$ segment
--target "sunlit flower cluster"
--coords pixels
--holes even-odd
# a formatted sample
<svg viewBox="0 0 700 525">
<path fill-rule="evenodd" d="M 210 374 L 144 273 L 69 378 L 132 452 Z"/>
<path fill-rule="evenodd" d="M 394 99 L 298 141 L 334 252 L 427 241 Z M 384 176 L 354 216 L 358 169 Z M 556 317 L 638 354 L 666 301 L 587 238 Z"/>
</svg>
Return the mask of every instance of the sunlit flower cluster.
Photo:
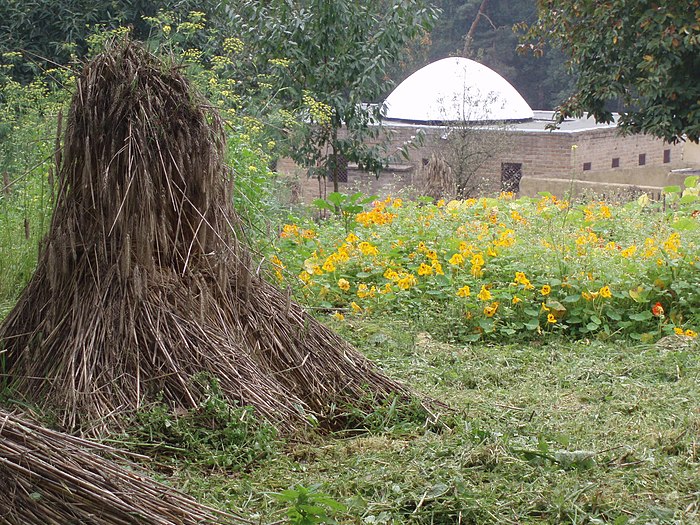
<svg viewBox="0 0 700 525">
<path fill-rule="evenodd" d="M 695 264 L 700 260 L 700 241 L 695 229 L 684 231 L 674 228 L 660 213 L 653 223 L 648 216 L 650 205 L 615 206 L 600 201 L 578 206 L 550 195 L 531 199 L 502 195 L 495 199 L 471 199 L 424 205 L 391 197 L 373 202 L 371 207 L 355 216 L 356 224 L 340 235 L 337 229 L 348 225 L 333 220 L 315 229 L 291 223 L 282 227 L 280 255 L 288 269 L 300 268 L 299 282 L 313 302 L 343 309 L 345 314 L 364 315 L 379 312 L 434 312 L 437 322 L 456 323 L 468 338 L 498 337 L 519 332 L 533 336 L 553 332 L 589 337 L 593 334 L 626 335 L 652 339 L 659 331 L 693 337 L 699 321 L 690 304 L 700 305 L 700 281 Z M 683 301 L 675 283 L 683 284 Z"/>
</svg>

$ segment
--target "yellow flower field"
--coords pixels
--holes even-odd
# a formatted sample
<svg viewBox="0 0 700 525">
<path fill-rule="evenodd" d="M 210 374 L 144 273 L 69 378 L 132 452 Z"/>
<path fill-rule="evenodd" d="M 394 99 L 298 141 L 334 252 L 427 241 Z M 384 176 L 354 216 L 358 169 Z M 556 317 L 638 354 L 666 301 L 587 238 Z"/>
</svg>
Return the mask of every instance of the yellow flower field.
<svg viewBox="0 0 700 525">
<path fill-rule="evenodd" d="M 433 329 L 456 339 L 508 338 L 517 334 L 535 338 L 554 333 L 577 337 L 628 337 L 649 341 L 670 333 L 694 338 L 700 322 L 700 201 L 676 192 L 667 195 L 665 208 L 644 198 L 624 204 L 594 201 L 575 204 L 548 194 L 535 198 L 515 198 L 507 193 L 498 197 L 434 203 L 389 198 L 375 201 L 369 208 L 351 217 L 335 218 L 316 224 L 309 220 L 285 224 L 274 247 L 275 269 L 286 268 L 286 273 L 277 277 L 293 287 L 305 304 L 345 315 L 402 316 L 429 323 Z M 656 316 L 652 309 L 658 303 L 665 313 Z M 697 179 L 688 178 L 686 186 L 693 187 Z"/>
</svg>

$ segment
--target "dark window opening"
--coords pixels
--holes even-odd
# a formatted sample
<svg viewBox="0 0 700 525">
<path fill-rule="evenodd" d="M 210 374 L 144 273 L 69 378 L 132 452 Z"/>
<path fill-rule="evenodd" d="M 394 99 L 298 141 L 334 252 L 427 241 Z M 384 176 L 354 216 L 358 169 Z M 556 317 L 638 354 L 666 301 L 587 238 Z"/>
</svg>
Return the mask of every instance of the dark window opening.
<svg viewBox="0 0 700 525">
<path fill-rule="evenodd" d="M 590 171 L 592 168 L 592 163 L 590 162 L 586 162 L 584 163 L 583 164 L 583 171 Z"/>
<path fill-rule="evenodd" d="M 330 181 L 336 180 L 339 182 L 348 183 L 348 160 L 343 154 L 332 154 L 329 159 L 329 167 Z"/>
<path fill-rule="evenodd" d="M 671 150 L 669 149 L 665 149 L 663 153 L 663 163 L 670 163 L 671 161 Z"/>
<path fill-rule="evenodd" d="M 520 191 L 519 187 L 522 176 L 522 163 L 501 163 L 501 190 L 504 192 L 510 192 L 517 193 Z"/>
<path fill-rule="evenodd" d="M 612 161 L 612 168 L 616 168 L 620 166 L 620 159 L 618 158 L 613 158 Z"/>
<path fill-rule="evenodd" d="M 642 166 L 646 164 L 646 154 L 642 153 L 643 154 L 639 154 L 639 165 Z"/>
</svg>

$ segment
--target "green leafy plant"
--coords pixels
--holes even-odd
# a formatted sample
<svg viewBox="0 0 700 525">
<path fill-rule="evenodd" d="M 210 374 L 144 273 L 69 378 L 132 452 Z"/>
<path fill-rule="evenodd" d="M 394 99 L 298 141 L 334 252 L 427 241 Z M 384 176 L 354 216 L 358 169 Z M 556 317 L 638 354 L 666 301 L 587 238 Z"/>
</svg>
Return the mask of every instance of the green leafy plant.
<svg viewBox="0 0 700 525">
<path fill-rule="evenodd" d="M 265 69 L 270 62 L 279 65 L 276 76 L 269 81 L 278 82 L 279 93 L 285 108 L 296 114 L 296 121 L 307 123 L 292 132 L 288 153 L 299 164 L 324 177 L 328 174 L 333 182 L 333 191 L 338 191 L 338 173 L 334 168 L 338 159 L 355 162 L 368 171 L 377 173 L 387 164 L 385 145 L 378 145 L 381 106 L 367 104 L 384 96 L 390 86 L 388 71 L 409 44 L 423 36 L 432 25 L 437 13 L 434 7 L 423 0 L 393 0 L 381 3 L 360 3 L 347 0 L 307 0 L 300 2 L 277 0 L 266 2 L 242 0 L 237 8 L 236 21 Z"/>
<path fill-rule="evenodd" d="M 377 196 L 366 196 L 361 192 L 357 192 L 351 195 L 348 195 L 337 192 L 333 192 L 328 195 L 326 199 L 315 199 L 312 204 L 320 210 L 327 210 L 337 215 L 343 222 L 346 233 L 349 233 L 352 228 L 357 224 L 355 220 L 356 215 L 363 211 L 365 205 L 375 200 Z"/>
<path fill-rule="evenodd" d="M 277 501 L 290 505 L 286 513 L 291 525 L 335 524 L 337 522 L 328 514 L 345 510 L 345 505 L 341 504 L 325 493 L 318 491 L 318 486 L 305 487 L 302 484 L 273 495 Z"/>
<path fill-rule="evenodd" d="M 236 471 L 249 468 L 253 465 L 270 457 L 276 449 L 276 433 L 273 427 L 257 418 L 252 408 L 232 406 L 221 397 L 217 383 L 212 378 L 200 377 L 195 379 L 202 388 L 203 394 L 198 406 L 184 413 L 174 413 L 169 407 L 160 403 L 146 407 L 135 415 L 134 420 L 127 436 L 118 441 L 137 450 L 146 450 L 152 455 L 175 460 L 183 460 L 208 468 Z"/>
<path fill-rule="evenodd" d="M 472 341 L 513 337 L 539 338 L 549 335 L 608 338 L 627 337 L 648 342 L 673 333 L 695 339 L 700 324 L 697 262 L 700 256 L 697 219 L 700 209 L 693 193 L 696 181 L 689 179 L 682 198 L 668 194 L 665 204 L 652 202 L 646 197 L 624 204 L 596 201 L 574 203 L 546 194 L 538 198 L 513 199 L 512 195 L 427 204 L 388 197 L 342 221 L 325 221 L 318 227 L 301 223 L 284 226 L 275 254 L 282 266 L 291 271 L 286 277 L 309 305 L 333 309 L 333 317 L 397 315 L 452 340 Z M 336 195 L 334 205 L 346 205 L 342 195 Z M 322 202 L 329 210 L 334 204 Z"/>
<path fill-rule="evenodd" d="M 578 76 L 575 92 L 558 110 L 557 118 L 560 123 L 567 117 L 589 113 L 599 121 L 610 122 L 614 119 L 610 102 L 618 101 L 621 108 L 618 125 L 624 131 L 635 133 L 648 133 L 672 142 L 688 139 L 697 142 L 700 137 L 700 112 L 699 89 L 692 76 L 699 66 L 695 51 L 698 45 L 697 26 L 698 0 L 658 4 L 647 2 L 628 3 L 624 0 L 601 2 L 574 3 L 566 0 L 538 1 L 538 20 L 528 28 L 522 48 L 541 55 L 546 44 L 561 47 Z"/>
</svg>

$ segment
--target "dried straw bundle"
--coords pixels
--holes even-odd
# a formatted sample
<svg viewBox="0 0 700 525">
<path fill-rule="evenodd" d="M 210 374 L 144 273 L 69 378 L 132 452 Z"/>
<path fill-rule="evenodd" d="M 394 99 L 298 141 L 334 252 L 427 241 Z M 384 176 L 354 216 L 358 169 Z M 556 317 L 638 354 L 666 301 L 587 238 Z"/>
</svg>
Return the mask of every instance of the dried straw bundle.
<svg viewBox="0 0 700 525">
<path fill-rule="evenodd" d="M 129 524 L 150 525 L 234 523 L 254 523 L 239 517 L 203 506 L 187 496 L 141 475 L 112 448 L 50 430 L 0 409 L 0 524 L 23 525 L 31 524 L 62 525 L 72 523 L 84 525 L 108 525 Z"/>
<path fill-rule="evenodd" d="M 446 198 L 448 199 L 456 196 L 456 189 L 455 178 L 452 170 L 446 161 L 442 158 L 432 154 L 427 164 L 423 169 L 420 174 L 419 184 L 422 194 L 438 199 Z"/>
<path fill-rule="evenodd" d="M 59 414 L 63 428 L 95 434 L 119 423 L 119 415 L 133 410 L 159 393 L 175 408 L 194 408 L 200 393 L 189 379 L 202 371 L 216 377 L 228 401 L 250 405 L 282 430 L 292 430 L 307 423 L 309 413 L 323 419 L 330 407 L 406 390 L 376 370 L 361 354 L 302 310 L 280 290 L 260 279 L 247 248 L 235 237 L 236 216 L 229 197 L 231 179 L 222 161 L 224 142 L 220 118 L 194 94 L 185 78 L 175 69 L 165 67 L 138 44 L 120 43 L 88 64 L 79 78 L 66 129 L 56 209 L 34 276 L 12 312 L 0 326 L 0 344 L 4 345 L 5 374 L 15 390 L 33 402 L 48 402 Z"/>
</svg>

